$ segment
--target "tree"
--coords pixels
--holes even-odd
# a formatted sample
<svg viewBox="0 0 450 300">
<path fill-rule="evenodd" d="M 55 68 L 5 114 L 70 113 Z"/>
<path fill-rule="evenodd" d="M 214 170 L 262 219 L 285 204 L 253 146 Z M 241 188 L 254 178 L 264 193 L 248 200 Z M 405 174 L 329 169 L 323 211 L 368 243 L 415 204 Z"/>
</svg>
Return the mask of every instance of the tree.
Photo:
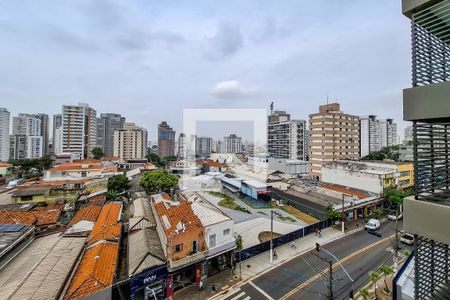
<svg viewBox="0 0 450 300">
<path fill-rule="evenodd" d="M 164 166 L 164 165 L 161 160 L 161 159 L 157 154 L 153 152 L 149 152 L 146 157 L 147 158 L 149 162 L 153 163 L 155 166 L 160 167 Z"/>
<path fill-rule="evenodd" d="M 332 221 L 333 221 L 337 220 L 341 218 L 341 212 L 336 211 L 334 210 L 332 205 L 330 203 L 326 208 L 326 214 L 328 219 Z"/>
<path fill-rule="evenodd" d="M 377 291 L 377 282 L 379 281 L 380 277 L 380 275 L 376 272 L 369 272 L 369 277 L 372 282 L 373 283 L 375 288 L 374 291 L 375 295 L 375 299 L 378 299 L 377 293 L 376 289 Z"/>
<path fill-rule="evenodd" d="M 398 209 L 399 206 L 403 204 L 403 199 L 412 195 L 413 195 L 413 191 L 412 190 L 406 191 L 401 191 L 393 189 L 389 190 L 384 193 L 384 198 L 389 202 L 389 206 L 394 209 Z"/>
<path fill-rule="evenodd" d="M 370 299 L 370 295 L 369 291 L 365 288 L 364 288 L 362 289 L 361 289 L 359 293 L 360 293 L 361 297 L 365 300 L 369 300 Z"/>
<path fill-rule="evenodd" d="M 168 173 L 165 169 L 159 169 L 158 170 L 150 171 L 146 172 L 140 179 L 140 185 L 150 194 L 154 193 L 163 192 L 170 193 L 172 189 L 174 189 L 178 186 L 178 182 L 179 178 L 176 175 Z"/>
<path fill-rule="evenodd" d="M 128 189 L 130 185 L 130 181 L 127 176 L 123 175 L 124 174 L 121 174 L 110 177 L 108 180 L 108 184 L 107 185 L 108 191 L 114 191 L 118 193 L 120 193 Z"/>
<path fill-rule="evenodd" d="M 389 295 L 390 291 L 386 280 L 388 276 L 390 276 L 395 273 L 393 268 L 390 266 L 384 264 L 380 266 L 379 271 L 383 274 L 384 278 L 384 281 L 385 287 L 384 289 Z"/>
<path fill-rule="evenodd" d="M 383 209 L 381 207 L 377 207 L 372 210 L 372 214 L 374 218 L 378 219 L 382 216 L 383 212 Z"/>
<path fill-rule="evenodd" d="M 52 163 L 52 160 L 50 156 L 48 155 L 46 156 L 44 156 L 39 159 L 39 163 L 41 168 L 44 170 L 49 169 Z"/>
<path fill-rule="evenodd" d="M 117 191 L 113 190 L 108 190 L 106 194 L 106 198 L 109 200 L 113 200 L 116 199 L 119 195 L 119 193 Z"/>
<path fill-rule="evenodd" d="M 94 147 L 91 151 L 91 156 L 95 159 L 100 159 L 104 157 L 104 153 L 101 147 Z"/>
</svg>

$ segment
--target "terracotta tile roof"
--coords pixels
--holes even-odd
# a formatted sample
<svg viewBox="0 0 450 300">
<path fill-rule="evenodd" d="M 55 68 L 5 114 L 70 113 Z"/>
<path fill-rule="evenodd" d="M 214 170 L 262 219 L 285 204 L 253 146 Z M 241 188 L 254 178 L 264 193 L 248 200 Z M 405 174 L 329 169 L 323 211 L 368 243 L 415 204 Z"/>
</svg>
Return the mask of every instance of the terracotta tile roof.
<svg viewBox="0 0 450 300">
<path fill-rule="evenodd" d="M 83 159 L 81 160 L 77 160 L 73 161 L 73 163 L 84 164 L 100 164 L 101 162 L 101 160 L 93 159 Z"/>
<path fill-rule="evenodd" d="M 64 297 L 65 300 L 72 299 L 78 299 L 99 291 L 112 285 L 116 271 L 119 249 L 118 244 L 102 241 L 87 248 L 82 257 L 75 273 L 71 281 L 67 291 Z"/>
<path fill-rule="evenodd" d="M 55 167 L 48 169 L 48 171 L 53 172 L 71 171 L 88 170 L 100 170 L 104 168 L 102 165 L 98 164 L 81 163 L 77 163 L 73 162 L 75 163 L 63 163 L 55 166 Z"/>
<path fill-rule="evenodd" d="M 97 219 L 99 215 L 102 208 L 101 206 L 95 205 L 88 205 L 78 210 L 78 211 L 74 216 L 68 225 L 72 225 L 79 222 L 80 221 L 85 220 L 95 222 Z"/>
<path fill-rule="evenodd" d="M 32 209 L 32 211 L 40 211 L 57 210 L 61 210 L 63 209 L 65 204 L 63 203 L 48 203 L 47 205 L 43 206 L 37 206 Z"/>
<path fill-rule="evenodd" d="M 160 196 L 165 200 L 158 200 L 157 197 L 152 197 L 155 205 L 156 212 L 163 225 L 164 230 L 167 237 L 173 236 L 177 234 L 182 230 L 183 232 L 190 231 L 196 229 L 202 229 L 203 227 L 200 220 L 197 216 L 193 211 L 190 202 L 184 201 L 173 201 L 168 194 L 161 194 Z M 169 224 L 165 221 L 166 217 Z"/>
<path fill-rule="evenodd" d="M 119 221 L 118 221 L 120 217 L 122 208 L 122 204 L 119 202 L 111 202 L 104 205 L 92 230 L 90 234 L 87 239 L 87 243 L 94 243 L 98 241 L 105 240 L 117 241 L 121 234 L 121 225 Z"/>
<path fill-rule="evenodd" d="M 0 224 L 16 224 L 33 225 L 37 220 L 36 216 L 31 212 L 17 211 L 0 210 Z"/>
<path fill-rule="evenodd" d="M 206 164 L 210 166 L 211 167 L 217 167 L 215 168 L 225 167 L 226 165 L 226 164 L 214 161 L 210 159 L 206 159 L 204 160 L 196 160 L 197 164 L 202 164 L 200 165 Z"/>
<path fill-rule="evenodd" d="M 57 223 L 61 213 L 61 211 L 57 209 L 52 210 L 44 211 L 16 211 L 0 210 L 0 224 L 14 224 L 35 225 L 37 226 L 48 225 Z"/>
<path fill-rule="evenodd" d="M 345 187 L 334 185 L 327 184 L 320 187 L 342 193 L 348 194 L 354 196 L 355 196 L 359 199 L 363 199 L 368 197 L 369 195 L 365 193 L 359 192 L 355 190 Z"/>
<path fill-rule="evenodd" d="M 0 161 L 0 168 L 8 167 L 12 167 L 14 165 L 6 163 L 1 163 Z"/>
<path fill-rule="evenodd" d="M 106 196 L 97 196 L 95 197 L 94 197 L 90 199 L 89 200 L 89 204 L 97 204 L 101 205 L 106 202 Z"/>
<path fill-rule="evenodd" d="M 61 214 L 61 210 L 55 209 L 54 210 L 42 211 L 31 211 L 35 216 L 37 220 L 38 221 L 34 224 L 38 226 L 56 224 Z"/>
</svg>

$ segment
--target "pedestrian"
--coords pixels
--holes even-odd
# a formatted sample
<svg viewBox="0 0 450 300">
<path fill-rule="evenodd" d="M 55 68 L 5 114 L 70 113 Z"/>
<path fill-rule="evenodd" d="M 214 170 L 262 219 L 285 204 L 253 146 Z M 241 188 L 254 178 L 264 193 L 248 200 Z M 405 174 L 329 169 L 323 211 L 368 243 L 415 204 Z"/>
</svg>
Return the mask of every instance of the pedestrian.
<svg viewBox="0 0 450 300">
<path fill-rule="evenodd" d="M 292 241 L 291 246 L 292 249 L 296 249 L 295 241 Z"/>
<path fill-rule="evenodd" d="M 318 231 L 319 239 L 321 236 L 321 230 L 319 228 Z"/>
<path fill-rule="evenodd" d="M 274 249 L 273 254 L 273 259 L 277 259 L 278 257 L 277 253 Z"/>
<path fill-rule="evenodd" d="M 199 285 L 199 291 L 203 290 L 204 287 L 203 282 L 204 281 L 200 280 Z"/>
</svg>

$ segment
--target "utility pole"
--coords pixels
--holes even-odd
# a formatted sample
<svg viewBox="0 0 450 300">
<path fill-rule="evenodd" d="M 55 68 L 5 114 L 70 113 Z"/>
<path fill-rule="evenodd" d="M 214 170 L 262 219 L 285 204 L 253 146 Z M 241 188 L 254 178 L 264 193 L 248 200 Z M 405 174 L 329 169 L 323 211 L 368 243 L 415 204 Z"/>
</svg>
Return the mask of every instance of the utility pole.
<svg viewBox="0 0 450 300">
<path fill-rule="evenodd" d="M 345 233 L 345 226 L 344 222 L 345 218 L 344 211 L 345 195 L 346 194 L 342 194 L 342 208 L 341 219 L 342 217 L 341 223 L 342 229 L 342 233 Z"/>
<path fill-rule="evenodd" d="M 328 289 L 329 287 L 328 294 L 328 298 L 331 300 L 333 300 L 333 288 L 332 283 L 333 279 L 332 274 L 332 264 L 333 266 L 332 260 L 330 260 L 328 261 L 329 265 L 329 282 Z"/>
<path fill-rule="evenodd" d="M 281 214 L 275 211 L 271 210 L 271 230 L 270 247 L 270 262 L 272 265 L 273 261 L 273 216 L 274 214 L 280 216 L 281 216 Z"/>
<path fill-rule="evenodd" d="M 399 236 L 398 234 L 399 230 L 398 225 L 399 217 L 398 208 L 396 208 L 396 226 L 395 243 L 395 247 L 394 252 L 395 250 L 394 257 L 394 267 L 397 271 L 398 263 L 398 259 L 399 241 Z"/>
</svg>

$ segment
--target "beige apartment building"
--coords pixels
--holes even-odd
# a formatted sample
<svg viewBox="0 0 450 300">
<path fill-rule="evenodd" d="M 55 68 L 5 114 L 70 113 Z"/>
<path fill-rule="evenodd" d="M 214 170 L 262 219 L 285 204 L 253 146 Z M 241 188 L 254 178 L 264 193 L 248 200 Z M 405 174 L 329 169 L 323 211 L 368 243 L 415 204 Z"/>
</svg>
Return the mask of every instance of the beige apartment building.
<svg viewBox="0 0 450 300">
<path fill-rule="evenodd" d="M 322 164 L 325 162 L 339 160 L 358 160 L 359 156 L 359 117 L 357 116 L 346 114 L 341 111 L 338 102 L 319 106 L 319 113 L 311 114 L 309 118 L 310 129 L 309 142 L 310 178 L 321 180 Z"/>
<path fill-rule="evenodd" d="M 145 158 L 146 154 L 147 136 L 147 130 L 143 128 L 136 126 L 135 123 L 125 123 L 123 128 L 114 131 L 113 148 L 113 156 L 118 157 L 123 160 L 134 159 L 141 159 Z"/>
</svg>

